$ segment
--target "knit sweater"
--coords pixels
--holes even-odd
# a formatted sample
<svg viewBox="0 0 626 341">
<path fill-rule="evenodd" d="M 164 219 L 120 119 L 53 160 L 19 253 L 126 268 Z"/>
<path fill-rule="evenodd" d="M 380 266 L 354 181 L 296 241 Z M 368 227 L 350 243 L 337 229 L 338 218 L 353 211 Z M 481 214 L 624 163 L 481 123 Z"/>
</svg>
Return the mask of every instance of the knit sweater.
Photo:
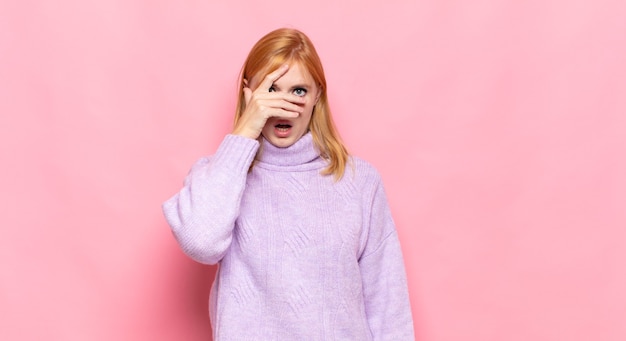
<svg viewBox="0 0 626 341">
<path fill-rule="evenodd" d="M 259 141 L 235 135 L 227 135 L 213 156 L 201 159 L 195 164 L 185 180 L 183 189 L 163 204 L 164 214 L 182 250 L 194 260 L 207 264 L 220 264 L 211 292 L 209 306 L 214 339 L 219 341 L 238 340 L 415 340 L 404 266 L 399 242 L 379 174 L 371 165 L 353 156 L 340 181 L 320 173 L 328 165 L 315 148 L 310 132 L 289 148 L 278 148 L 263 139 Z M 250 173 L 249 169 L 262 143 L 261 151 Z"/>
</svg>

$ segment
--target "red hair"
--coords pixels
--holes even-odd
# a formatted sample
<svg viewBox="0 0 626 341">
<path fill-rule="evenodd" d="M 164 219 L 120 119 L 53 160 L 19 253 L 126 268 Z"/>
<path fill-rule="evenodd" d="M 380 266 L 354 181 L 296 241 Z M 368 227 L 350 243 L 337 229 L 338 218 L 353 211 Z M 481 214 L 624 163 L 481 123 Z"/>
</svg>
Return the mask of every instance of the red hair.
<svg viewBox="0 0 626 341">
<path fill-rule="evenodd" d="M 234 120 L 236 124 L 244 111 L 246 103 L 243 91 L 245 79 L 249 81 L 254 77 L 261 79 L 285 63 L 294 64 L 296 63 L 308 71 L 317 84 L 320 92 L 319 100 L 314 107 L 309 126 L 314 142 L 322 157 L 328 161 L 329 165 L 322 173 L 326 175 L 333 174 L 337 180 L 343 176 L 348 158 L 348 153 L 340 138 L 333 122 L 328 102 L 326 87 L 326 81 L 321 61 L 310 39 L 303 33 L 294 29 L 282 28 L 273 31 L 264 36 L 253 46 L 243 66 L 239 82 L 239 96 Z"/>
</svg>

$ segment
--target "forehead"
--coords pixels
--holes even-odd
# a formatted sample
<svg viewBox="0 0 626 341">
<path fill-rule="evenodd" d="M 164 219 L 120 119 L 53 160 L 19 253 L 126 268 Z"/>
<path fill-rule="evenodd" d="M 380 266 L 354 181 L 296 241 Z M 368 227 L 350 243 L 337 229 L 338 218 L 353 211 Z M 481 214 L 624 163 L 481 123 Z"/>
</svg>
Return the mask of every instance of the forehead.
<svg viewBox="0 0 626 341">
<path fill-rule="evenodd" d="M 288 86 L 296 84 L 303 85 L 314 85 L 315 83 L 313 78 L 306 68 L 299 63 L 290 63 L 288 71 L 282 76 L 277 80 L 273 83 L 279 86 L 283 85 Z M 252 78 L 251 83 L 253 86 L 261 82 L 264 75 L 257 74 Z"/>
</svg>

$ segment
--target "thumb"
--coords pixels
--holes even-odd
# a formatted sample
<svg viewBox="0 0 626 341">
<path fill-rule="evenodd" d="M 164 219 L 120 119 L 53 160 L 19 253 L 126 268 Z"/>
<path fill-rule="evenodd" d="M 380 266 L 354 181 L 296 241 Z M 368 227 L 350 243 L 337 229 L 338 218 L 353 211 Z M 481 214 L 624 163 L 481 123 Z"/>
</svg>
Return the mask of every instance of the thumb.
<svg viewBox="0 0 626 341">
<path fill-rule="evenodd" d="M 252 92 L 248 87 L 244 87 L 243 89 L 244 97 L 246 105 L 246 107 L 249 103 L 252 96 Z"/>
</svg>

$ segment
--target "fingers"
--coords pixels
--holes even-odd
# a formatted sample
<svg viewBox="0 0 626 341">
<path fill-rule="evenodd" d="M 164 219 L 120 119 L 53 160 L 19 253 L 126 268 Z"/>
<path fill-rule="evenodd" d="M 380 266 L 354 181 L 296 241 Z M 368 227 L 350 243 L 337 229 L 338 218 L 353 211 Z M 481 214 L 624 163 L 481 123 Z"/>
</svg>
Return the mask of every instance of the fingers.
<svg viewBox="0 0 626 341">
<path fill-rule="evenodd" d="M 273 86 L 276 81 L 286 74 L 289 69 L 289 64 L 283 64 L 277 69 L 265 76 L 261 83 L 252 92 L 246 83 L 244 86 L 244 96 L 247 105 L 254 96 L 255 99 L 268 98 L 279 98 L 297 104 L 303 104 L 306 102 L 305 98 L 291 94 L 280 94 L 276 92 L 270 92 L 269 89 Z"/>
<path fill-rule="evenodd" d="M 299 117 L 300 114 L 297 112 L 290 111 L 280 109 L 282 110 L 275 111 L 274 114 L 267 118 L 269 119 L 273 117 L 276 118 L 284 118 L 282 119 L 291 118 L 295 118 Z"/>
<path fill-rule="evenodd" d="M 270 113 L 274 111 L 279 112 L 289 112 L 293 113 L 297 116 L 302 113 L 304 109 L 302 106 L 285 100 L 279 99 L 275 99 L 271 100 L 266 100 L 260 103 L 264 108 L 267 108 Z M 277 110 L 271 110 L 273 109 L 279 109 Z M 275 116 L 270 114 L 269 116 Z"/>
<path fill-rule="evenodd" d="M 244 115 L 252 117 L 256 116 L 264 121 L 271 117 L 277 117 L 294 118 L 299 116 L 303 111 L 303 106 L 280 99 L 271 99 L 257 100 L 251 99 L 251 105 L 247 107 L 246 113 Z"/>
<path fill-rule="evenodd" d="M 289 68 L 289 64 L 284 64 L 274 71 L 268 74 L 263 80 L 257 89 L 262 89 L 262 91 L 266 91 L 272 86 L 275 81 L 279 79 L 287 72 Z"/>
<path fill-rule="evenodd" d="M 297 96 L 293 94 L 288 93 L 276 92 L 255 93 L 251 93 L 251 100 L 253 99 L 257 101 L 274 101 L 278 100 L 287 102 L 302 106 L 306 103 L 306 99 L 303 97 Z"/>
</svg>

